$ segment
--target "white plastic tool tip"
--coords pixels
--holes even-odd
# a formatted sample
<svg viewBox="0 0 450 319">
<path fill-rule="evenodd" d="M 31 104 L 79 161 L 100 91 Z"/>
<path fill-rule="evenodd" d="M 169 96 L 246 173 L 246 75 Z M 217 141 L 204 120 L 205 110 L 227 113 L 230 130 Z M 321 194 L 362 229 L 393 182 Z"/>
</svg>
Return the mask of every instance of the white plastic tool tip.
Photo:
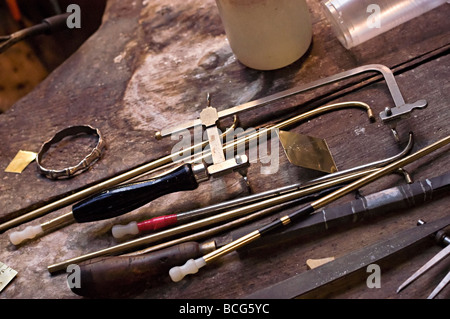
<svg viewBox="0 0 450 319">
<path fill-rule="evenodd" d="M 138 230 L 137 222 L 133 221 L 126 225 L 116 225 L 112 227 L 112 233 L 115 238 L 120 238 L 126 235 L 130 234 L 135 235 L 139 233 L 139 228 Z"/>
<path fill-rule="evenodd" d="M 23 241 L 27 239 L 31 239 L 35 237 L 37 235 L 44 232 L 43 231 L 41 225 L 36 225 L 38 226 L 29 226 L 25 228 L 25 229 L 21 231 L 13 232 L 10 234 L 9 238 L 12 244 L 17 245 L 21 243 Z"/>
<path fill-rule="evenodd" d="M 195 260 L 193 259 L 188 260 L 183 266 L 177 266 L 170 269 L 169 274 L 172 280 L 172 281 L 177 282 L 181 281 L 185 276 L 189 274 L 193 274 L 197 273 L 200 268 L 206 265 L 206 263 L 203 258 L 199 258 Z"/>
</svg>

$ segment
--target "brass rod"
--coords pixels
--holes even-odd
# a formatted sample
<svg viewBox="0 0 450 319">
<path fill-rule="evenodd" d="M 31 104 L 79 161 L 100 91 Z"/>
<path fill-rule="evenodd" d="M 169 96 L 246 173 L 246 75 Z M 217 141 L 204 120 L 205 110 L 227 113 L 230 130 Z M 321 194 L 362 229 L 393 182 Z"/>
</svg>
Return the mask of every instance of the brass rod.
<svg viewBox="0 0 450 319">
<path fill-rule="evenodd" d="M 357 178 L 363 173 L 359 172 L 351 175 L 342 177 L 286 194 L 264 200 L 260 202 L 237 208 L 218 214 L 165 230 L 110 247 L 94 252 L 90 253 L 48 266 L 49 273 L 61 271 L 71 264 L 75 264 L 93 258 L 108 255 L 115 255 L 133 250 L 152 243 L 208 226 L 233 219 L 256 211 L 262 209 L 317 192 L 321 190 L 348 182 Z"/>
<path fill-rule="evenodd" d="M 436 150 L 450 143 L 450 135 L 406 157 L 396 161 L 365 176 L 319 199 L 312 202 L 302 209 L 267 225 L 265 227 L 274 225 L 272 228 L 284 226 L 283 218 L 293 219 L 296 214 L 304 214 L 302 212 L 313 211 L 328 204 L 349 193 L 350 192 L 368 184 L 406 165 L 411 163 L 420 158 L 427 155 Z M 261 237 L 261 228 L 232 242 L 201 257 L 206 264 L 230 252 L 240 248 L 249 243 Z"/>
<path fill-rule="evenodd" d="M 20 216 L 0 224 L 0 233 L 10 228 L 26 222 L 61 208 L 65 207 L 94 194 L 100 192 L 117 185 L 154 172 L 162 168 L 168 168 L 168 164 L 173 164 L 172 157 L 177 155 L 171 154 L 145 164 L 99 183 L 79 191 L 31 211 Z M 205 147 L 208 143 L 208 141 L 204 141 L 178 152 L 178 157 L 189 152 L 189 155 L 193 149 Z M 233 128 L 231 128 L 222 134 L 225 135 Z M 182 161 L 183 157 L 178 160 Z"/>
<path fill-rule="evenodd" d="M 415 161 L 420 158 L 446 145 L 450 142 L 450 135 L 414 153 L 396 161 L 382 168 L 381 169 L 361 178 L 358 180 L 349 184 L 334 192 L 318 200 L 312 202 L 311 205 L 315 209 L 322 207 L 342 196 L 365 185 L 370 183 L 383 176 L 403 167 L 404 166 Z"/>
<path fill-rule="evenodd" d="M 94 194 L 105 190 L 116 185 L 144 175 L 149 174 L 158 170 L 165 165 L 173 163 L 173 159 L 174 153 L 161 158 L 133 169 L 67 196 L 24 214 L 0 225 L 0 233 L 8 229 L 36 218 L 50 212 L 72 204 Z M 261 131 L 244 137 L 229 144 L 223 146 L 224 151 L 238 146 L 256 138 L 263 133 L 265 134 L 271 130 L 284 128 L 297 122 L 305 119 L 314 116 L 337 109 L 353 107 L 364 108 L 367 112 L 370 119 L 373 120 L 374 116 L 372 111 L 366 103 L 352 101 L 350 102 L 338 103 L 320 107 L 289 119 L 271 127 L 265 128 Z M 202 148 L 208 144 L 208 141 L 204 141 L 179 152 L 177 154 L 185 154 L 197 148 Z M 192 163 L 196 161 L 203 160 L 210 156 L 212 152 L 203 152 L 204 154 L 199 157 L 193 156 L 194 157 L 190 162 Z M 223 135 L 227 135 L 228 129 Z M 180 159 L 176 162 L 184 160 Z"/>
</svg>

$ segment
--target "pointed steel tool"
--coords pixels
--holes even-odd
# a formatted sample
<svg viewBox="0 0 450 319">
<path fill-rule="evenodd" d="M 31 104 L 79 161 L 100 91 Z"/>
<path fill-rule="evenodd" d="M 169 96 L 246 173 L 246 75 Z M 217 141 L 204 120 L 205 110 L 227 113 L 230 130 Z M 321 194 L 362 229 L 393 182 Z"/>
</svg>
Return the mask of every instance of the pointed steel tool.
<svg viewBox="0 0 450 319">
<path fill-rule="evenodd" d="M 450 245 L 447 246 L 437 254 L 418 270 L 402 284 L 400 286 L 397 290 L 397 294 L 398 293 L 411 283 L 421 276 L 434 266 L 444 259 L 450 255 Z M 445 277 L 428 297 L 428 299 L 433 299 L 450 281 L 450 271 Z"/>
<path fill-rule="evenodd" d="M 262 289 L 244 297 L 246 299 L 285 299 L 296 298 L 351 274 L 380 260 L 400 252 L 427 237 L 450 225 L 450 215 L 426 224 L 422 226 L 404 230 L 393 237 L 379 242 L 348 254 L 314 269 L 303 272 L 271 286 Z"/>
</svg>

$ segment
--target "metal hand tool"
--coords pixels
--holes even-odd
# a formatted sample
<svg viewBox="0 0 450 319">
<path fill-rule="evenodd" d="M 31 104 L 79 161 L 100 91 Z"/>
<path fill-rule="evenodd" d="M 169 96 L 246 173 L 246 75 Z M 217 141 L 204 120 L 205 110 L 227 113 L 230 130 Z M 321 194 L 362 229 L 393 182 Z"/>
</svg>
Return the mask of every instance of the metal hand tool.
<svg viewBox="0 0 450 319">
<path fill-rule="evenodd" d="M 442 243 L 447 246 L 443 249 L 420 268 L 417 271 L 401 284 L 397 290 L 397 294 L 398 293 L 414 281 L 440 262 L 450 255 L 450 238 L 442 233 L 436 235 L 437 242 Z M 450 272 L 449 271 L 445 277 L 442 280 L 436 287 L 428 297 L 427 299 L 433 299 L 450 281 Z"/>
<path fill-rule="evenodd" d="M 168 271 L 173 266 L 187 258 L 195 258 L 200 255 L 215 249 L 215 242 L 212 241 L 201 244 L 194 242 L 187 242 L 151 253 L 138 256 L 130 256 L 100 257 L 77 264 L 80 268 L 80 275 L 78 285 L 70 285 L 70 273 L 68 277 L 69 287 L 75 294 L 86 297 L 92 297 L 96 298 L 103 297 L 118 297 L 123 298 L 125 295 L 139 292 L 145 289 L 156 285 L 161 274 Z"/>
<path fill-rule="evenodd" d="M 170 168 L 174 165 L 183 161 L 187 163 L 190 162 L 191 154 L 194 150 L 201 149 L 209 143 L 205 141 L 175 154 L 171 154 L 162 157 L 101 182 L 81 190 L 57 200 L 22 214 L 18 217 L 0 224 L 0 232 L 4 231 L 10 228 L 71 204 L 108 189 L 115 186 L 149 174 L 153 174 L 158 171 Z M 277 100 L 286 97 L 322 86 L 340 80 L 360 74 L 368 72 L 378 72 L 383 76 L 385 80 L 394 102 L 396 111 L 382 120 L 384 121 L 394 123 L 400 118 L 410 113 L 415 107 L 416 103 L 410 104 L 406 104 L 395 80 L 395 78 L 391 70 L 385 66 L 381 65 L 369 65 L 356 68 L 325 79 L 316 81 L 310 84 L 283 91 L 265 98 L 257 100 L 226 110 L 218 112 L 218 118 L 220 119 L 254 107 L 266 104 Z M 246 136 L 224 146 L 224 151 L 243 145 L 258 137 L 258 134 L 267 134 L 272 129 L 283 129 L 307 118 L 328 111 L 322 108 L 318 108 L 317 112 L 314 110 L 279 123 L 275 126 L 269 127 L 251 136 Z M 157 136 L 161 137 L 181 130 L 191 124 L 183 127 L 157 133 Z M 195 158 L 200 160 L 210 156 L 210 152 L 204 152 L 199 156 L 198 154 Z M 347 105 L 347 107 L 356 106 L 358 102 L 349 102 L 347 103 L 340 103 L 342 106 Z M 420 100 L 419 107 L 425 107 L 426 101 Z M 198 125 L 202 124 L 198 118 L 193 125 Z M 389 108 L 383 113 L 389 113 Z M 72 219 L 69 214 L 66 219 Z M 173 160 L 174 156 L 178 158 L 176 161 Z M 359 103 L 361 107 L 364 103 Z M 373 114 L 369 115 L 373 118 Z"/>
<path fill-rule="evenodd" d="M 199 269 L 218 258 L 250 243 L 275 230 L 283 227 L 295 221 L 306 217 L 313 213 L 319 208 L 324 206 L 345 195 L 346 194 L 374 181 L 381 177 L 394 171 L 450 143 L 450 135 L 406 157 L 384 167 L 375 172 L 363 177 L 320 199 L 315 201 L 295 212 L 280 218 L 240 238 L 225 246 L 199 258 L 188 260 L 185 265 L 172 268 L 169 273 L 172 280 L 176 282 L 181 280 L 188 274 L 193 274 L 197 273 Z"/>
<path fill-rule="evenodd" d="M 379 115 L 383 122 L 390 125 L 395 137 L 398 138 L 397 132 L 395 130 L 396 122 L 402 118 L 406 117 L 415 109 L 420 109 L 427 106 L 426 100 L 420 100 L 414 103 L 406 103 L 401 93 L 391 70 L 384 65 L 374 64 L 370 64 L 339 73 L 310 83 L 305 85 L 302 85 L 259 99 L 226 109 L 218 112 L 218 118 L 221 119 L 245 111 L 262 106 L 280 99 L 288 97 L 311 90 L 358 75 L 369 72 L 378 72 L 383 76 L 393 99 L 395 107 L 386 107 Z M 200 119 L 195 119 L 169 128 L 164 128 L 155 134 L 157 139 L 203 124 Z"/>
<path fill-rule="evenodd" d="M 121 295 L 136 291 L 136 285 L 141 289 L 154 286 L 170 268 L 183 260 L 197 257 L 204 253 L 211 251 L 222 245 L 217 245 L 216 241 L 210 241 L 200 244 L 192 241 L 202 239 L 216 235 L 239 226 L 288 207 L 310 201 L 332 191 L 332 188 L 264 209 L 222 225 L 216 226 L 191 235 L 158 244 L 144 249 L 119 256 L 103 256 L 79 263 L 80 269 L 79 288 L 70 288 L 78 295 L 95 297 L 108 296 L 115 294 Z"/>
<path fill-rule="evenodd" d="M 204 161 L 212 154 L 209 152 L 197 158 L 188 163 L 149 181 L 140 182 L 113 187 L 79 202 L 72 207 L 72 211 L 46 223 L 45 229 L 38 226 L 28 226 L 24 233 L 15 235 L 14 242 L 18 244 L 23 240 L 32 238 L 46 231 L 50 231 L 75 221 L 80 223 L 111 218 L 127 213 L 165 194 L 183 190 L 192 190 L 197 188 L 199 182 L 208 180 L 210 175 L 221 175 L 228 171 L 239 170 L 248 165 L 248 159 L 246 155 L 237 156 L 233 159 L 222 161 L 216 158 L 216 163 L 207 167 Z M 356 107 L 366 110 L 369 119 L 373 121 L 373 114 L 371 109 L 367 104 L 359 102 L 345 102 L 323 106 L 254 133 L 226 145 L 222 149 L 223 153 L 241 143 L 247 143 L 264 133 L 274 131 L 320 114 L 340 109 Z"/>
<path fill-rule="evenodd" d="M 347 176 L 356 172 L 362 172 L 382 166 L 401 158 L 411 151 L 413 144 L 413 135 L 411 134 L 407 145 L 401 152 L 392 157 L 368 163 L 355 167 L 329 174 L 323 176 L 312 180 L 306 183 L 298 183 L 250 195 L 189 211 L 175 214 L 164 215 L 145 220 L 139 222 L 133 221 L 126 225 L 117 225 L 113 226 L 112 231 L 114 237 L 119 238 L 128 235 L 136 235 L 140 233 L 157 230 L 171 226 L 189 222 L 208 216 L 214 213 L 219 213 L 226 209 L 230 209 L 242 205 L 247 205 L 262 200 L 299 190 L 306 187 L 335 179 L 340 177 Z"/>
<path fill-rule="evenodd" d="M 393 237 L 387 240 L 379 242 L 348 254 L 316 268 L 301 273 L 267 288 L 264 288 L 244 297 L 247 299 L 264 299 L 268 298 L 275 299 L 289 299 L 298 297 L 340 279 L 350 275 L 358 270 L 366 267 L 382 259 L 397 253 L 427 237 L 450 225 L 450 215 L 438 220 L 430 222 L 424 225 L 403 231 L 397 234 Z"/>
<path fill-rule="evenodd" d="M 45 19 L 39 24 L 18 31 L 10 35 L 4 36 L 0 36 L 0 53 L 2 53 L 15 44 L 21 41 L 36 35 L 45 34 L 49 34 L 53 32 L 59 31 L 67 27 L 66 23 L 67 19 L 70 15 L 70 13 L 65 13 L 50 17 Z"/>
<path fill-rule="evenodd" d="M 271 215 L 277 211 L 318 198 L 333 190 L 331 189 L 265 209 L 223 225 L 218 226 L 190 235 L 159 244 L 120 256 L 99 257 L 79 264 L 81 268 L 81 279 L 80 284 L 83 289 L 72 289 L 75 293 L 85 296 L 99 297 L 109 292 L 125 294 L 129 291 L 134 291 L 134 285 L 144 285 L 143 281 L 147 282 L 146 287 L 152 287 L 159 277 L 167 272 L 159 266 L 160 271 L 150 271 L 151 261 L 144 267 L 144 257 L 140 257 L 135 260 L 131 257 L 146 255 L 145 259 L 157 260 L 161 250 L 191 241 L 200 240 L 237 228 L 223 239 L 216 239 L 214 247 L 210 241 L 203 244 L 215 249 L 222 247 L 230 242 L 228 237 L 238 238 L 253 227 L 239 227 L 245 224 L 260 218 Z M 450 185 L 450 173 L 440 176 L 413 183 L 387 189 L 341 205 L 328 208 L 295 225 L 280 233 L 271 234 L 247 248 L 256 248 L 271 245 L 279 245 L 282 241 L 301 235 L 305 236 L 322 231 L 328 231 L 336 225 L 352 224 L 372 217 L 381 215 L 393 210 L 403 209 L 430 201 L 449 191 Z M 174 253 L 183 254 L 175 248 Z M 123 261 L 127 261 L 127 267 L 123 266 Z M 168 266 L 169 262 L 164 262 L 164 266 Z M 146 272 L 145 278 L 141 275 Z"/>
<path fill-rule="evenodd" d="M 117 245 L 84 255 L 77 257 L 52 265 L 48 267 L 49 272 L 52 273 L 65 269 L 70 264 L 76 263 L 96 257 L 107 255 L 115 255 L 125 253 L 135 249 L 141 248 L 146 245 L 191 232 L 198 229 L 228 221 L 244 216 L 262 209 L 268 208 L 272 206 L 277 205 L 322 191 L 334 186 L 344 184 L 360 176 L 368 175 L 368 172 L 360 172 L 352 175 L 340 177 L 329 181 L 303 188 L 297 191 L 292 192 L 258 202 L 242 207 L 237 208 L 197 220 L 171 228 Z"/>
<path fill-rule="evenodd" d="M 256 247 L 268 245 L 276 245 L 284 241 L 313 234 L 318 234 L 331 228 L 346 223 L 350 224 L 373 217 L 382 216 L 386 215 L 390 213 L 403 212 L 441 197 L 450 194 L 450 171 L 442 175 L 426 179 L 412 183 L 408 183 L 379 191 L 375 193 L 362 196 L 350 202 L 337 206 L 326 207 L 305 219 L 293 224 L 289 227 L 284 228 L 280 231 L 263 238 L 247 246 Z M 232 232 L 232 238 L 237 239 L 261 227 L 257 225 L 242 227 Z"/>
</svg>

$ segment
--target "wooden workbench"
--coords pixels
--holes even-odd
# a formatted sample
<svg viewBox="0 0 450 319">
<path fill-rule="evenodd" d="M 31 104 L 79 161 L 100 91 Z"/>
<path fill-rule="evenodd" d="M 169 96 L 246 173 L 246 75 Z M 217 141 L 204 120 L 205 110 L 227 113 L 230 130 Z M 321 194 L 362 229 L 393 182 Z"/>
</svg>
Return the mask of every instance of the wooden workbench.
<svg viewBox="0 0 450 319">
<path fill-rule="evenodd" d="M 408 131 L 414 131 L 416 150 L 449 135 L 450 61 L 450 6 L 445 5 L 351 50 L 345 50 L 334 36 L 317 0 L 308 0 L 313 24 L 313 43 L 305 56 L 294 64 L 279 70 L 263 72 L 246 68 L 235 59 L 229 47 L 214 1 L 195 0 L 179 1 L 128 1 L 109 0 L 102 25 L 80 48 L 33 91 L 0 116 L 0 222 L 9 221 L 51 201 L 170 153 L 176 142 L 168 138 L 157 141 L 153 134 L 164 127 L 197 117 L 204 106 L 206 93 L 210 92 L 214 107 L 223 109 L 360 66 L 373 63 L 385 65 L 393 70 L 405 100 L 409 102 L 426 99 L 429 105 L 399 123 L 400 145 L 395 142 L 389 128 L 378 118 L 371 124 L 364 113 L 355 109 L 343 110 L 324 115 L 292 128 L 293 131 L 326 139 L 339 169 L 349 168 L 395 155 L 405 146 Z M 128 214 L 111 220 L 84 224 L 73 224 L 16 247 L 9 242 L 8 236 L 12 231 L 47 221 L 70 211 L 70 207 L 65 207 L 0 233 L 0 261 L 18 271 L 17 277 L 0 295 L 4 299 L 45 298 L 80 298 L 68 289 L 65 274 L 51 276 L 47 270 L 49 265 L 117 244 L 110 231 L 112 225 L 167 213 L 180 212 L 248 194 L 308 180 L 322 174 L 291 165 L 281 151 L 278 170 L 271 173 L 267 163 L 253 162 L 248 171 L 249 189 L 240 175 L 233 174 L 204 183 L 196 190 L 168 195 Z M 121 293 L 120 297 L 161 299 L 206 298 L 240 298 L 306 270 L 305 261 L 310 258 L 338 257 L 391 236 L 398 232 L 415 226 L 418 219 L 434 220 L 447 215 L 450 199 L 444 196 L 424 205 L 305 238 L 272 245 L 255 253 L 239 254 L 234 252 L 179 283 L 173 283 L 168 276 L 138 294 Z M 53 181 L 39 175 L 33 162 L 21 174 L 5 173 L 4 169 L 19 150 L 36 151 L 61 128 L 80 124 L 88 124 L 101 129 L 108 146 L 102 158 L 87 172 L 68 180 Z M 426 297 L 447 271 L 444 264 L 424 276 L 413 285 L 399 294 L 395 292 L 399 284 L 441 249 L 430 238 L 383 264 L 381 288 L 367 288 L 365 274 L 339 284 L 324 287 L 306 297 L 313 298 L 394 298 L 405 299 Z M 372 106 L 376 115 L 393 102 L 382 79 L 367 75 L 368 84 L 362 86 L 359 80 L 348 81 L 345 86 L 336 84 L 286 99 L 240 115 L 240 126 L 252 127 L 329 103 L 347 101 L 362 101 Z M 450 155 L 447 147 L 405 167 L 415 181 L 430 178 L 448 172 Z M 363 195 L 405 183 L 403 177 L 394 173 L 359 190 Z M 51 165 L 67 166 L 67 160 L 83 155 L 86 149 L 72 150 L 68 146 L 49 160 Z M 448 286 L 437 298 L 449 298 L 450 290 Z M 355 193 L 337 201 L 341 203 L 353 200 Z"/>
</svg>

